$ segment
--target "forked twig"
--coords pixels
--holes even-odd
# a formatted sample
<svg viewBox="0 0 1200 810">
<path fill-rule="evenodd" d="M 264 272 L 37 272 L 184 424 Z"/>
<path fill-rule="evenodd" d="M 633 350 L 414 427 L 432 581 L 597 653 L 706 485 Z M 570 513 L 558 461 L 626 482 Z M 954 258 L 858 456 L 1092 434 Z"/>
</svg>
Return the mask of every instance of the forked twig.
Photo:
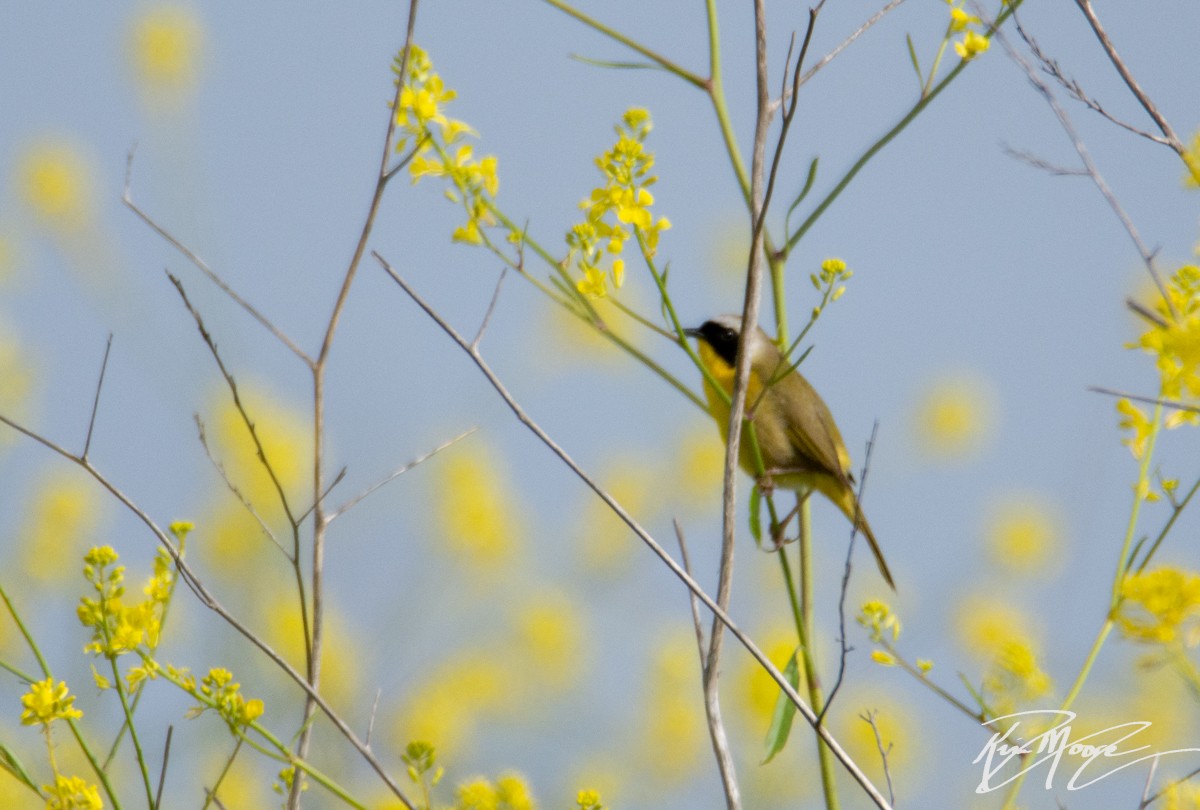
<svg viewBox="0 0 1200 810">
<path fill-rule="evenodd" d="M 895 805 L 895 798 L 892 780 L 889 766 L 888 757 L 893 748 L 893 744 L 890 741 L 885 749 L 875 718 L 878 714 L 877 709 L 858 715 L 871 726 L 880 756 L 891 803 Z"/>
</svg>

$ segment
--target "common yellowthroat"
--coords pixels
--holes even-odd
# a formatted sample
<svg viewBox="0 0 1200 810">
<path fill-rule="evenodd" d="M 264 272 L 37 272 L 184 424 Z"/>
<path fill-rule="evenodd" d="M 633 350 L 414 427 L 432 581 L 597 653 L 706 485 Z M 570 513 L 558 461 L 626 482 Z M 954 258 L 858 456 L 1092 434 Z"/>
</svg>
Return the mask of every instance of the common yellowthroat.
<svg viewBox="0 0 1200 810">
<path fill-rule="evenodd" d="M 893 578 L 854 493 L 850 459 L 838 429 L 827 406 L 804 377 L 789 364 L 774 342 L 757 325 L 749 335 L 750 370 L 746 399 L 747 417 L 754 426 L 766 476 L 772 484 L 797 491 L 816 490 L 826 497 L 844 513 L 866 538 L 883 578 L 894 589 Z M 724 315 L 705 322 L 701 327 L 685 330 L 685 334 L 698 338 L 699 358 L 728 396 L 732 393 L 737 353 L 741 339 L 741 315 Z M 722 438 L 727 440 L 730 406 L 706 379 L 705 390 L 710 412 L 720 428 Z M 758 467 L 747 436 L 743 436 L 738 459 L 743 469 L 756 478 Z"/>
</svg>

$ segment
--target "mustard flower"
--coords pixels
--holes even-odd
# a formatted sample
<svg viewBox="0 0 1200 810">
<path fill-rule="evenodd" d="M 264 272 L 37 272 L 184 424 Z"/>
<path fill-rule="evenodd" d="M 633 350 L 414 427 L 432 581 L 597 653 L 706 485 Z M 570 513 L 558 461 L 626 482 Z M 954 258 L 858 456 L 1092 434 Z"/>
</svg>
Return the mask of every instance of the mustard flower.
<svg viewBox="0 0 1200 810">
<path fill-rule="evenodd" d="M 990 38 L 972 31 L 967 31 L 962 40 L 955 42 L 955 52 L 964 60 L 970 60 L 987 51 L 990 45 Z"/>
<path fill-rule="evenodd" d="M 47 799 L 46 810 L 102 810 L 103 802 L 100 796 L 98 786 L 90 784 L 81 778 L 56 775 L 55 785 L 44 785 L 42 789 L 46 794 Z"/>
<path fill-rule="evenodd" d="M 77 719 L 83 716 L 80 710 L 73 708 L 75 697 L 71 695 L 65 682 L 61 681 L 56 685 L 50 676 L 44 680 L 31 683 L 27 694 L 22 696 L 21 701 L 24 708 L 21 715 L 21 724 L 26 725 L 40 725 L 47 726 L 56 719 Z"/>
<path fill-rule="evenodd" d="M 1121 591 L 1123 600 L 1118 617 L 1119 626 L 1126 637 L 1141 642 L 1166 644 L 1182 640 L 1190 646 L 1196 643 L 1200 634 L 1200 574 L 1173 567 L 1161 567 L 1153 570 L 1127 576 L 1123 582 Z"/>
</svg>

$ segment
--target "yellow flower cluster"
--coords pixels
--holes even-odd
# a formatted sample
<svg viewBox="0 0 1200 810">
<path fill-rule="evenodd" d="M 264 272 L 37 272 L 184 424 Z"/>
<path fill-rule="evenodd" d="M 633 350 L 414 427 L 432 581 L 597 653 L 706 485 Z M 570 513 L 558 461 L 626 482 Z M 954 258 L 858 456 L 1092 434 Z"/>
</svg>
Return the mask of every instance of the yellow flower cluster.
<svg viewBox="0 0 1200 810">
<path fill-rule="evenodd" d="M 21 723 L 25 725 L 39 725 L 47 726 L 56 719 L 77 719 L 82 717 L 82 712 L 72 707 L 76 696 L 69 695 L 67 684 L 61 680 L 56 686 L 50 676 L 44 680 L 31 683 L 27 694 L 22 696 L 21 701 L 24 708 L 21 715 Z"/>
<path fill-rule="evenodd" d="M 1200 642 L 1200 574 L 1173 567 L 1162 567 L 1146 572 L 1127 576 L 1121 585 L 1123 600 L 1118 618 L 1124 636 L 1137 641 L 1166 644 L 1183 641 L 1188 647 Z"/>
<path fill-rule="evenodd" d="M 190 710 L 187 716 L 194 717 L 213 707 L 234 731 L 251 723 L 263 714 L 264 706 L 262 699 L 246 699 L 240 690 L 240 683 L 234 682 L 232 673 L 224 668 L 212 668 L 202 680 L 199 690 L 199 695 L 207 699 L 206 703 Z"/>
<path fill-rule="evenodd" d="M 872 600 L 863 604 L 856 620 L 860 625 L 868 629 L 871 640 L 877 643 L 883 643 L 885 634 L 890 633 L 892 642 L 897 640 L 901 629 L 901 622 L 886 603 L 878 600 Z"/>
<path fill-rule="evenodd" d="M 54 785 L 44 785 L 43 789 L 46 793 L 47 802 L 45 806 L 47 810 L 101 810 L 103 806 L 98 787 L 90 784 L 81 778 L 57 775 Z"/>
<path fill-rule="evenodd" d="M 672 226 L 666 217 L 654 218 L 650 210 L 654 198 L 649 189 L 658 179 L 649 173 L 654 165 L 654 154 L 646 149 L 644 143 L 652 127 L 649 112 L 640 108 L 630 108 L 616 128 L 618 139 L 613 146 L 595 159 L 596 165 L 604 175 L 604 183 L 593 190 L 580 207 L 586 212 L 583 221 L 573 226 L 565 238 L 570 249 L 567 262 L 576 263 L 583 277 L 576 284 L 580 294 L 600 299 L 607 295 L 607 275 L 600 266 L 606 257 L 612 257 L 611 276 L 616 289 L 623 285 L 625 263 L 621 256 L 625 242 L 635 235 L 647 259 L 655 255 L 660 233 Z"/>
<path fill-rule="evenodd" d="M 459 786 L 455 810 L 533 810 L 536 806 L 523 779 L 515 774 L 507 774 L 499 778 L 494 784 L 486 778 L 477 778 Z"/>
<path fill-rule="evenodd" d="M 98 594 L 99 598 L 82 597 L 76 612 L 80 622 L 93 630 L 92 640 L 84 650 L 112 658 L 142 648 L 152 650 L 158 645 L 165 608 L 171 594 L 174 577 L 169 558 L 161 551 L 155 562 L 155 572 L 144 588 L 147 599 L 132 605 L 125 605 L 124 566 L 115 566 L 119 555 L 109 546 L 93 547 L 85 557 L 84 575 Z"/>
<path fill-rule="evenodd" d="M 972 26 L 982 25 L 980 18 L 965 11 L 961 6 L 961 0 L 946 0 L 950 7 L 951 21 L 949 27 L 950 33 L 964 33 L 963 38 L 954 43 L 955 52 L 964 60 L 970 60 L 987 51 L 990 45 L 990 41 L 988 37 L 973 30 Z"/>
<path fill-rule="evenodd" d="M 1152 324 L 1134 345 L 1155 356 L 1161 382 L 1160 394 L 1164 399 L 1193 400 L 1200 397 L 1200 266 L 1184 265 L 1177 269 L 1166 285 L 1166 300 L 1160 296 L 1153 307 L 1161 319 Z M 1186 411 L 1175 411 L 1164 423 L 1166 427 L 1174 427 L 1182 423 L 1200 424 L 1200 415 Z"/>
<path fill-rule="evenodd" d="M 1194 135 L 1182 154 L 1182 158 L 1187 169 L 1184 179 L 1185 186 L 1193 188 L 1200 188 L 1200 129 Z"/>
<path fill-rule="evenodd" d="M 462 142 L 465 137 L 478 135 L 468 124 L 447 118 L 442 108 L 456 97 L 455 91 L 445 87 L 444 81 L 433 69 L 431 61 L 424 50 L 414 45 L 410 49 L 406 74 L 395 113 L 396 126 L 402 134 L 397 143 L 397 151 L 404 152 L 410 148 L 415 152 L 408 169 L 414 183 L 426 176 L 447 177 L 454 185 L 445 193 L 451 201 L 463 205 L 467 213 L 467 222 L 453 231 L 453 240 L 473 244 L 482 244 L 484 240 L 483 228 L 497 224 L 491 204 L 498 191 L 497 157 L 490 155 L 476 160 L 473 145 Z"/>
<path fill-rule="evenodd" d="M 993 712 L 998 715 L 1010 714 L 1018 708 L 1048 694 L 1052 687 L 1052 680 L 1039 666 L 1036 655 L 1029 643 L 1013 638 L 1001 644 L 983 680 L 983 693 Z"/>
<path fill-rule="evenodd" d="M 601 800 L 600 794 L 594 790 L 580 790 L 576 800 L 579 810 L 605 810 Z"/>
</svg>

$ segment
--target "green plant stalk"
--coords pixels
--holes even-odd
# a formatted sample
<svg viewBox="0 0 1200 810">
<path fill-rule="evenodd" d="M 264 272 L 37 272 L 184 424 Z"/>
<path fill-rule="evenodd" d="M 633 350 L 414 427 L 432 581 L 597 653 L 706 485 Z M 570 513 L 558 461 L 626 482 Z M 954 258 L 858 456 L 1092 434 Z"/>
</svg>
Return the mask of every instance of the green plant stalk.
<svg viewBox="0 0 1200 810">
<path fill-rule="evenodd" d="M 65 718 L 78 746 L 88 761 L 114 809 L 119 810 L 122 806 L 104 768 L 100 764 L 84 739 L 81 731 L 73 718 Z M 0 584 L 0 596 L 19 631 L 34 655 L 44 676 L 48 678 L 52 677 L 52 673 L 32 635 L 20 617 L 5 589 Z M 5 668 L 32 684 L 35 679 L 22 675 L 14 668 L 5 665 Z"/>
<path fill-rule="evenodd" d="M 1149 482 L 1149 470 L 1161 424 L 1162 406 L 1160 402 L 1155 409 L 1151 428 L 1141 462 L 1128 523 L 1114 578 L 1113 587 L 1106 617 L 1091 646 L 1079 673 L 1063 700 L 1059 710 L 1068 710 L 1080 694 L 1106 640 L 1114 627 L 1121 600 L 1122 585 L 1130 565 L 1129 554 L 1131 549 L 1143 498 L 1142 493 Z M 1002 810 L 1008 810 L 1015 806 L 1015 800 L 1023 784 L 1025 772 L 1012 782 L 1012 785 L 1006 795 Z"/>
<path fill-rule="evenodd" d="M 115 655 L 107 655 L 113 676 L 113 686 L 118 695 L 125 719 L 125 724 L 129 731 L 131 741 L 134 747 L 137 761 L 147 796 L 148 808 L 155 808 L 154 788 L 152 784 L 142 748 L 133 719 L 133 715 L 117 664 Z"/>
<path fill-rule="evenodd" d="M 1200 489 L 1200 479 L 1196 480 L 1183 499 L 1176 504 L 1170 517 L 1157 537 L 1145 554 L 1137 569 L 1138 574 L 1142 573 L 1185 508 Z"/>
<path fill-rule="evenodd" d="M 814 611 L 814 592 L 811 532 L 811 499 L 806 494 L 799 503 L 799 539 L 801 622 L 804 627 L 804 638 L 809 641 L 816 639 L 813 631 Z M 827 810 L 837 810 L 840 804 L 837 792 L 834 764 L 830 751 L 818 734 L 816 738 L 824 798 Z M 806 673 L 807 689 L 813 711 L 819 715 L 824 711 L 824 704 L 815 649 L 813 644 L 805 642 L 802 653 Z"/>
</svg>

